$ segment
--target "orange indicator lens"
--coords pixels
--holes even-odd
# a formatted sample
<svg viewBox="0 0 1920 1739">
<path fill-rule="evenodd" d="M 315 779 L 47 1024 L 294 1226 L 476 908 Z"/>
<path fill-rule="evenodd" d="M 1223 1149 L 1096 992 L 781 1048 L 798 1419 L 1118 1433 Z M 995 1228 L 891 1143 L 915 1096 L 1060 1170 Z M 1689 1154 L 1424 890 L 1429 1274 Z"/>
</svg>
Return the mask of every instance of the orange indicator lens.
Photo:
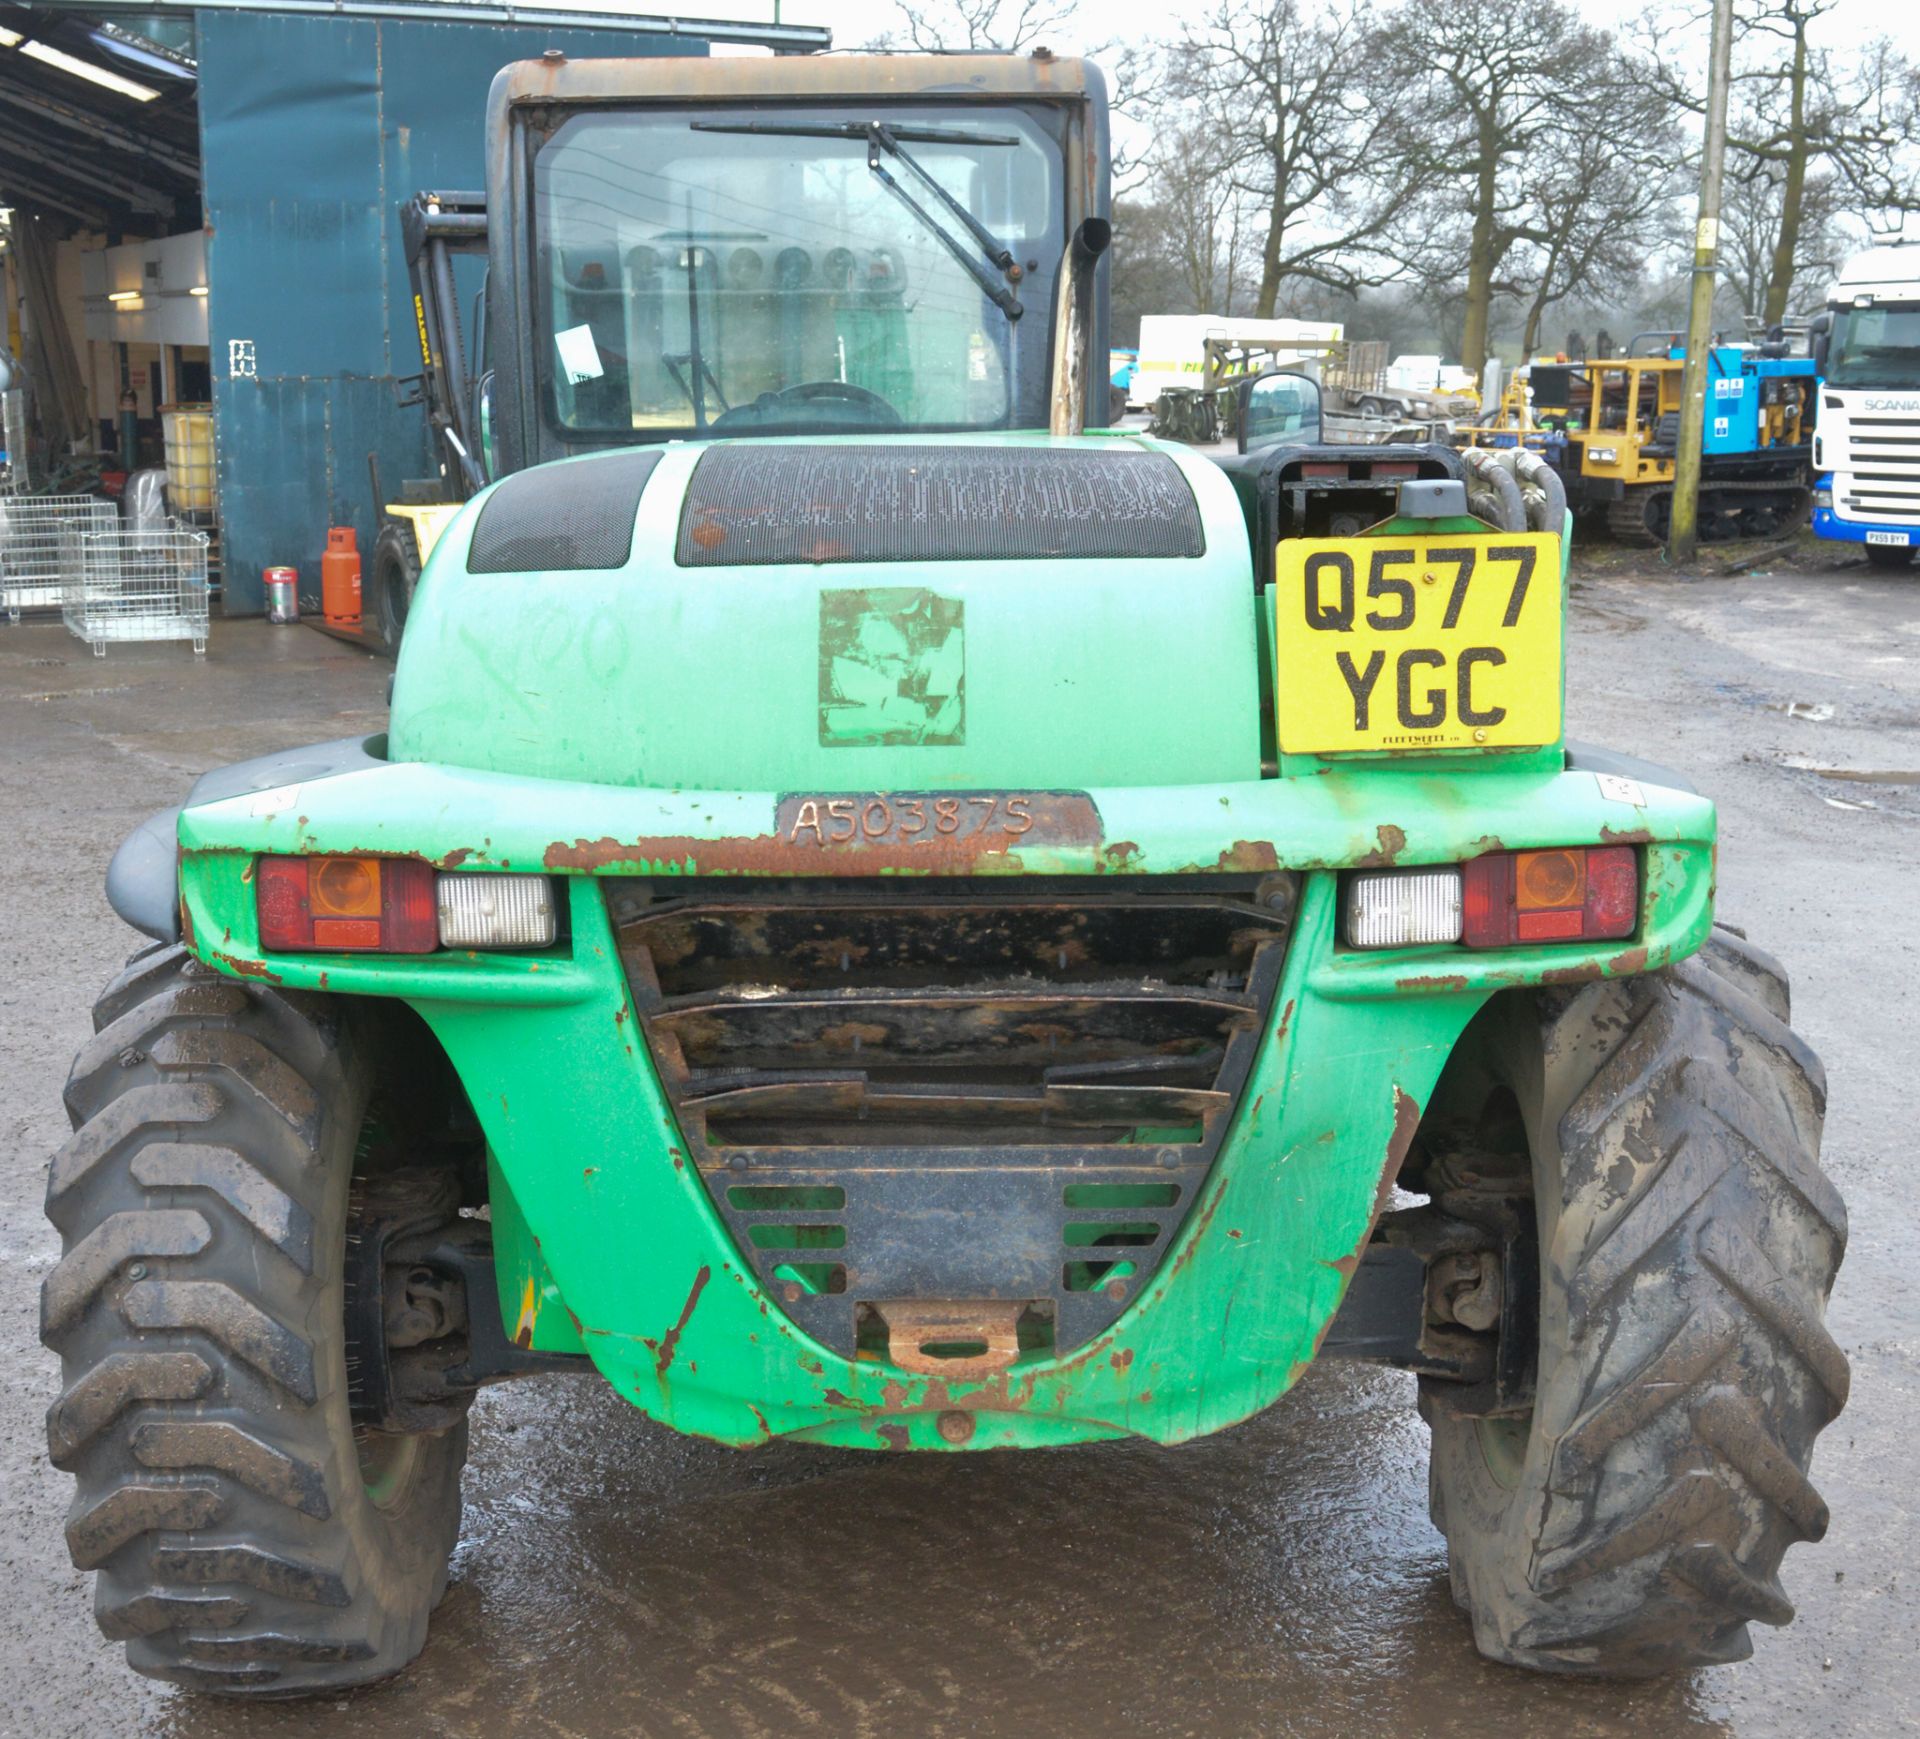
<svg viewBox="0 0 1920 1739">
<path fill-rule="evenodd" d="M 1515 859 L 1515 891 L 1517 908 L 1522 912 L 1556 910 L 1579 906 L 1583 902 L 1586 878 L 1585 852 L 1571 850 L 1520 852 Z"/>
<path fill-rule="evenodd" d="M 378 859 L 357 857 L 317 857 L 310 860 L 309 888 L 312 910 L 316 918 L 379 919 L 381 907 L 381 867 Z"/>
</svg>

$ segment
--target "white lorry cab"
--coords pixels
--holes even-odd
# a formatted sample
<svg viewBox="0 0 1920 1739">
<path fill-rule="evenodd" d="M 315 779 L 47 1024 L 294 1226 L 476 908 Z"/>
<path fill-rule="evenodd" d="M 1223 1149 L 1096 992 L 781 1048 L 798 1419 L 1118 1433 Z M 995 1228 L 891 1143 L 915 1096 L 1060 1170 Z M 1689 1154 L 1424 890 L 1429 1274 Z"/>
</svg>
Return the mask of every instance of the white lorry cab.
<svg viewBox="0 0 1920 1739">
<path fill-rule="evenodd" d="M 1815 473 L 1813 529 L 1821 538 L 1862 543 L 1875 566 L 1906 566 L 1920 541 L 1920 241 L 1873 248 L 1847 261 L 1810 333 L 1820 377 L 1812 462 Z"/>
</svg>

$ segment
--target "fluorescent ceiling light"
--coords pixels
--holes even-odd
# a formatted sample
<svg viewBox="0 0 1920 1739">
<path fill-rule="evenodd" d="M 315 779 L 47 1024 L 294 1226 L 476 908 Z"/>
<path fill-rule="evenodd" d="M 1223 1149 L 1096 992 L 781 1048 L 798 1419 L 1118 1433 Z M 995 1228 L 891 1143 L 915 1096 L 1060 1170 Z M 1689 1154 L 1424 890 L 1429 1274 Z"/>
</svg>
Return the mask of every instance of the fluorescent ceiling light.
<svg viewBox="0 0 1920 1739">
<path fill-rule="evenodd" d="M 140 300 L 141 292 L 136 290 L 122 290 L 107 293 L 108 302 L 119 303 Z"/>
<path fill-rule="evenodd" d="M 190 287 L 188 294 L 195 297 L 206 297 L 209 293 L 208 286 L 202 285 Z"/>
<path fill-rule="evenodd" d="M 157 90 L 116 73 L 98 67 L 38 41 L 27 41 L 19 45 L 20 52 L 70 74 L 142 102 L 155 100 L 160 94 Z"/>
<path fill-rule="evenodd" d="M 19 33 L 0 26 L 0 45 L 10 48 L 17 47 L 24 41 L 24 37 Z"/>
</svg>

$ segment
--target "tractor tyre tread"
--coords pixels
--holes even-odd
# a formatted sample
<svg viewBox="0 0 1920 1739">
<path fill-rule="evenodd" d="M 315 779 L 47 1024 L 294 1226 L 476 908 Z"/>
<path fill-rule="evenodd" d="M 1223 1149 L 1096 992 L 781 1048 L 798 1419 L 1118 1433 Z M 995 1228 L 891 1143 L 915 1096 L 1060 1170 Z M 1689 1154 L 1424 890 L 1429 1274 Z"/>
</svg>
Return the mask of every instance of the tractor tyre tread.
<svg viewBox="0 0 1920 1739">
<path fill-rule="evenodd" d="M 1778 1576 L 1787 1547 L 1823 1536 L 1828 1510 L 1807 1474 L 1814 1441 L 1847 1400 L 1848 1363 L 1822 1320 L 1847 1237 L 1845 1209 L 1817 1161 L 1826 1090 L 1818 1059 L 1787 1027 L 1788 985 L 1777 961 L 1730 932 L 1716 931 L 1698 955 L 1660 972 L 1542 994 L 1508 1005 L 1509 1035 L 1533 1030 L 1532 1097 L 1520 1070 L 1515 1091 L 1531 1122 L 1537 1193 L 1554 1192 L 1542 1212 L 1541 1378 L 1523 1455 L 1501 1481 L 1477 1422 L 1447 1413 L 1443 1385 L 1425 1385 L 1422 1406 L 1434 1428 L 1435 1506 L 1446 1518 L 1452 1587 L 1465 1593 L 1482 1653 L 1540 1670 L 1633 1677 L 1745 1658 L 1750 1621 L 1784 1625 L 1794 1612 Z"/>
<path fill-rule="evenodd" d="M 458 1530 L 466 1424 L 418 1441 L 390 1508 L 376 1508 L 363 1482 L 350 1410 L 342 1294 L 348 1192 L 371 1079 L 366 1048 L 325 999 L 302 999 L 212 974 L 177 946 L 141 951 L 101 997 L 97 1034 L 77 1057 L 66 1093 L 77 1131 L 52 1162 L 47 1210 L 63 1234 L 64 1253 L 42 1287 L 42 1337 L 63 1359 L 63 1389 L 47 1416 L 51 1460 L 77 1479 L 66 1535 L 75 1566 L 96 1571 L 96 1620 L 137 1671 L 198 1689 L 279 1697 L 341 1689 L 394 1673 L 418 1653 Z"/>
</svg>

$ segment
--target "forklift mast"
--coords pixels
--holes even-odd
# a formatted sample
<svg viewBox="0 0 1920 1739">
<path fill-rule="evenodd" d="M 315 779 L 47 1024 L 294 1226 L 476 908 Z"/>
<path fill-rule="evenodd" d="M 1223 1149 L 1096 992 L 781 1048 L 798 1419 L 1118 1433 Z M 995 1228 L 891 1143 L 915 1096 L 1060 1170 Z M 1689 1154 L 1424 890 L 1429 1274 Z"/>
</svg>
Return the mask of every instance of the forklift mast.
<svg viewBox="0 0 1920 1739">
<path fill-rule="evenodd" d="M 465 501 L 486 485 L 474 412 L 474 386 L 465 349 L 453 263 L 454 254 L 487 256 L 486 200 L 483 193 L 421 191 L 401 206 L 401 225 L 423 371 L 404 382 L 414 390 L 402 403 L 426 406 L 434 458 L 454 500 Z"/>
</svg>

